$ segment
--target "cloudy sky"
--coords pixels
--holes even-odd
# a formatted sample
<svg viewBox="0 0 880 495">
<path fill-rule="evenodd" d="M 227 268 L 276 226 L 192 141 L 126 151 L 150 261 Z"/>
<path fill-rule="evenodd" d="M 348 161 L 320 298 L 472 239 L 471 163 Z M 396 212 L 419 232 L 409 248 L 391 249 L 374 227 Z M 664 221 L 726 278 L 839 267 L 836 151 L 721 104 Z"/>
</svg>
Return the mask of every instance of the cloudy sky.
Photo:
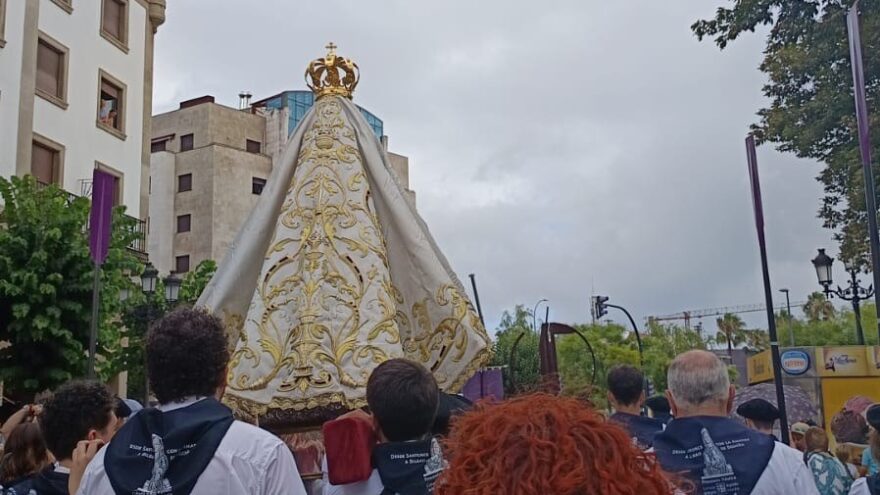
<svg viewBox="0 0 880 495">
<path fill-rule="evenodd" d="M 239 90 L 250 90 L 258 99 L 289 89 L 304 89 L 303 74 L 307 62 L 320 55 L 330 39 L 361 66 L 361 83 L 354 100 L 383 119 L 393 151 L 410 156 L 411 186 L 417 193 L 418 207 L 461 280 L 476 272 L 487 325 L 494 328 L 502 311 L 519 303 L 531 306 L 542 297 L 550 300 L 552 321 L 588 322 L 590 292 L 609 295 L 613 302 L 626 306 L 641 324 L 643 317 L 692 309 L 763 302 L 759 260 L 750 201 L 743 140 L 762 102 L 763 75 L 758 70 L 765 34 L 746 35 L 722 53 L 710 42 L 698 43 L 688 28 L 695 19 L 710 16 L 721 0 L 632 1 L 620 2 L 571 0 L 544 2 L 499 0 L 424 2 L 405 0 L 360 1 L 324 0 L 169 0 L 166 24 L 158 31 L 154 111 L 172 110 L 182 100 L 211 93 L 220 103 L 237 106 Z M 791 287 L 793 301 L 818 288 L 810 261 L 817 247 L 834 247 L 815 216 L 822 189 L 814 179 L 820 167 L 765 147 L 758 154 L 763 181 L 772 279 L 776 288 Z M 763 320 L 754 314 L 747 321 L 758 326 Z"/>
</svg>

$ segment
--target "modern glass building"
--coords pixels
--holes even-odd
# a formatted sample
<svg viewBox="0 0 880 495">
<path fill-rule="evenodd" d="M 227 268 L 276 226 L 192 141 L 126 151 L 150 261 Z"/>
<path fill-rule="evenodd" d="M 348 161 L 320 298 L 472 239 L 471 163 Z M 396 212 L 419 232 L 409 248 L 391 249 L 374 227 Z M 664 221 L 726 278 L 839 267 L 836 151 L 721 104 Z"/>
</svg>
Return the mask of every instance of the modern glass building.
<svg viewBox="0 0 880 495">
<path fill-rule="evenodd" d="M 284 92 L 261 102 L 258 104 L 270 108 L 281 109 L 286 107 L 290 109 L 290 117 L 288 130 L 291 135 L 297 126 L 314 103 L 314 95 L 311 90 L 293 90 Z M 381 138 L 384 134 L 383 121 L 370 112 L 363 108 L 358 106 L 363 115 L 377 136 Z"/>
</svg>

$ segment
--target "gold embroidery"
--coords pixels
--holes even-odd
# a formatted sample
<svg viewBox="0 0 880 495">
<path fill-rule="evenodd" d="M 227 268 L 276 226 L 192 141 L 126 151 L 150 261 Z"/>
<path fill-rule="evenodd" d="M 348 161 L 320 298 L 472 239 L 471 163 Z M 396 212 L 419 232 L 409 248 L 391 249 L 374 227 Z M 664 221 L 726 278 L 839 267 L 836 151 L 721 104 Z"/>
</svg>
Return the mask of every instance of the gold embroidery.
<svg viewBox="0 0 880 495">
<path fill-rule="evenodd" d="M 442 389 L 456 392 L 491 356 L 488 336 L 460 285 L 453 278 L 425 295 L 423 286 L 408 287 L 406 294 L 392 283 L 385 237 L 376 212 L 355 131 L 344 116 L 341 101 L 330 96 L 316 101 L 314 118 L 304 137 L 297 161 L 246 319 L 239 317 L 230 320 L 231 334 L 242 326 L 230 364 L 227 394 L 224 399 L 231 407 L 255 418 L 271 410 L 302 410 L 336 405 L 351 409 L 365 405 L 365 389 L 368 376 L 378 364 L 390 358 L 406 356 L 431 368 Z"/>
<path fill-rule="evenodd" d="M 401 340 L 394 317 L 396 305 L 387 291 L 391 286 L 386 251 L 367 182 L 360 167 L 355 167 L 361 160 L 358 149 L 342 139 L 353 140 L 354 134 L 341 116 L 342 108 L 338 101 L 326 99 L 316 103 L 317 118 L 305 135 L 291 187 L 285 199 L 279 229 L 283 237 L 270 247 L 267 259 L 271 264 L 264 271 L 257 293 L 260 303 L 251 316 L 257 331 L 259 352 L 243 340 L 234 354 L 229 388 L 239 391 L 264 389 L 278 377 L 277 392 L 301 396 L 313 389 L 332 389 L 339 385 L 348 389 L 364 388 L 371 368 L 397 354 L 389 350 Z M 250 362 L 252 371 L 259 367 L 261 355 L 269 359 L 271 370 L 253 379 L 243 363 Z M 280 403 L 290 398 L 276 397 Z"/>
</svg>

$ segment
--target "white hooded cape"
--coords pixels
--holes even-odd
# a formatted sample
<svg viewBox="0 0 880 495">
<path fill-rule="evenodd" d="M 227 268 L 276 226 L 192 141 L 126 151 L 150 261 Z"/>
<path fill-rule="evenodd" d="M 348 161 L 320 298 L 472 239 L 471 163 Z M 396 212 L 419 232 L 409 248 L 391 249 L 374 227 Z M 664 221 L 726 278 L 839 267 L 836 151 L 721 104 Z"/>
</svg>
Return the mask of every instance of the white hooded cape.
<svg viewBox="0 0 880 495">
<path fill-rule="evenodd" d="M 228 329 L 232 353 L 225 402 L 251 417 L 275 416 L 277 423 L 297 423 L 296 413 L 325 408 L 343 410 L 365 406 L 365 387 L 372 370 L 387 359 L 404 356 L 430 368 L 443 391 L 456 391 L 490 358 L 489 339 L 464 290 L 389 165 L 385 151 L 356 106 L 347 99 L 329 95 L 319 99 L 303 119 L 278 160 L 259 201 L 198 303 L 223 319 Z"/>
</svg>

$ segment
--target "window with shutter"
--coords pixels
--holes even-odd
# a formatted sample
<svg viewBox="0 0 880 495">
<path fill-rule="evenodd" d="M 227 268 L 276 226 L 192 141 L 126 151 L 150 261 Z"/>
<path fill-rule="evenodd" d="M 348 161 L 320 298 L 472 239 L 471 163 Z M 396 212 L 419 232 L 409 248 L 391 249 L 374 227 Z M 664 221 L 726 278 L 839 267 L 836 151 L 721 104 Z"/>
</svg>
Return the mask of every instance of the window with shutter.
<svg viewBox="0 0 880 495">
<path fill-rule="evenodd" d="M 98 114 L 97 118 L 99 126 L 107 130 L 121 139 L 125 139 L 125 115 L 126 89 L 124 84 L 107 74 L 103 70 L 98 72 L 100 73 L 100 80 L 98 104 Z"/>
<path fill-rule="evenodd" d="M 102 13 L 102 20 L 101 31 L 110 41 L 114 41 L 120 45 L 120 48 L 124 48 L 127 43 L 127 1 L 123 0 L 103 0 Z"/>
<path fill-rule="evenodd" d="M 192 134 L 181 135 L 180 142 L 180 152 L 192 150 L 194 147 L 194 135 Z"/>
<path fill-rule="evenodd" d="M 191 232 L 191 214 L 185 215 L 179 215 L 177 218 L 177 232 L 180 233 Z"/>
<path fill-rule="evenodd" d="M 49 147 L 41 143 L 34 141 L 32 144 L 32 150 L 31 173 L 38 182 L 44 184 L 59 184 L 60 175 L 60 151 Z"/>
<path fill-rule="evenodd" d="M 35 82 L 36 93 L 40 96 L 61 107 L 66 109 L 66 82 L 67 50 L 64 46 L 41 33 L 38 40 L 37 53 L 37 66 Z"/>
<path fill-rule="evenodd" d="M 180 256 L 176 257 L 176 261 L 175 266 L 176 266 L 175 273 L 180 274 L 189 272 L 190 268 L 190 258 L 189 254 L 184 256 Z"/>
<path fill-rule="evenodd" d="M 184 192 L 192 190 L 192 174 L 185 174 L 178 176 L 178 192 Z"/>
</svg>

